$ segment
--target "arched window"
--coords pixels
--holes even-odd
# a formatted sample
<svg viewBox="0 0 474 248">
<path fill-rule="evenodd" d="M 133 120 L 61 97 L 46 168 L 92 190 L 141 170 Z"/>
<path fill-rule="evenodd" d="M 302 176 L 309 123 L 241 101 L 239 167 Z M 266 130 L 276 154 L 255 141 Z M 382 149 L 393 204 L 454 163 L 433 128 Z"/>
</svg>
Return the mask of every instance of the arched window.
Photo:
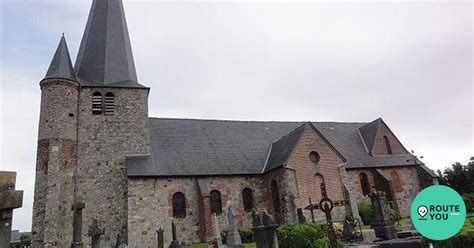
<svg viewBox="0 0 474 248">
<path fill-rule="evenodd" d="M 368 177 L 366 173 L 360 173 L 359 177 L 360 181 L 360 183 L 363 195 L 368 195 L 370 192 L 371 191 L 369 182 Z"/>
<path fill-rule="evenodd" d="M 247 211 L 252 210 L 254 206 L 253 199 L 253 194 L 251 189 L 249 188 L 245 188 L 242 193 L 243 199 L 244 210 Z"/>
<path fill-rule="evenodd" d="M 395 170 L 391 171 L 390 175 L 394 189 L 397 192 L 402 192 L 403 190 L 400 179 L 399 175 Z"/>
<path fill-rule="evenodd" d="M 210 192 L 210 201 L 211 213 L 215 213 L 217 214 L 222 213 L 221 195 L 219 191 L 215 190 L 214 190 Z"/>
<path fill-rule="evenodd" d="M 322 192 L 320 192 L 321 190 L 321 184 L 325 184 L 324 178 L 321 173 L 316 173 L 315 176 L 315 184 L 317 191 L 321 193 L 321 199 L 322 197 Z"/>
<path fill-rule="evenodd" d="M 173 217 L 185 217 L 186 215 L 186 207 L 185 196 L 183 193 L 179 192 L 173 194 L 172 202 L 173 206 Z"/>
<path fill-rule="evenodd" d="M 105 94 L 105 109 L 104 113 L 108 115 L 110 115 L 114 114 L 114 105 L 115 97 L 113 93 L 108 92 L 108 93 Z"/>
<path fill-rule="evenodd" d="M 277 184 L 275 180 L 274 179 L 271 183 L 271 190 L 273 206 L 275 212 L 278 213 L 280 212 L 280 199 L 279 192 Z"/>
<path fill-rule="evenodd" d="M 387 136 L 383 136 L 385 142 L 387 154 L 392 154 L 392 150 L 391 147 L 390 142 Z"/>
<path fill-rule="evenodd" d="M 99 92 L 94 92 L 92 96 L 92 114 L 102 114 L 102 94 Z"/>
</svg>

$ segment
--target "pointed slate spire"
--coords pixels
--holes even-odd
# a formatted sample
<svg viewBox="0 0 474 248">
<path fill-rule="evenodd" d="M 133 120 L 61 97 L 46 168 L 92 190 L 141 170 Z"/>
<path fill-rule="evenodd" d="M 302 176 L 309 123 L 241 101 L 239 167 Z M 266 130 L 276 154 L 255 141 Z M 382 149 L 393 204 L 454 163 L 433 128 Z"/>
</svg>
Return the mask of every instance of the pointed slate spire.
<svg viewBox="0 0 474 248">
<path fill-rule="evenodd" d="M 67 45 L 66 40 L 63 34 L 60 40 L 59 44 L 46 74 L 45 78 L 62 78 L 77 81 L 75 72 L 73 68 L 70 56 Z"/>
<path fill-rule="evenodd" d="M 92 6 L 90 12 L 85 30 L 80 47 L 75 65 L 75 69 L 79 80 L 82 85 L 94 85 L 128 87 L 144 87 L 138 83 L 132 51 L 122 1 L 120 0 L 93 0 Z"/>
</svg>

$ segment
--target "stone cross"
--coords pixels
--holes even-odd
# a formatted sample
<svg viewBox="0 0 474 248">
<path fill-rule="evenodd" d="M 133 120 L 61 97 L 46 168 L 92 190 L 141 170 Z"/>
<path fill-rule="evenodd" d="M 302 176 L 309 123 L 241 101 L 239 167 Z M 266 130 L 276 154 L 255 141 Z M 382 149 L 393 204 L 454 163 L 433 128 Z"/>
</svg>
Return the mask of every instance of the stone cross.
<svg viewBox="0 0 474 248">
<path fill-rule="evenodd" d="M 241 247 L 242 243 L 240 235 L 238 231 L 237 225 L 236 222 L 236 217 L 238 214 L 237 210 L 232 206 L 230 206 L 228 210 L 228 223 L 229 231 L 227 237 L 227 246 L 231 248 Z"/>
<path fill-rule="evenodd" d="M 213 225 L 214 237 L 214 241 L 217 245 L 219 247 L 223 247 L 222 239 L 220 233 L 219 222 L 216 213 L 214 213 L 213 216 Z"/>
<path fill-rule="evenodd" d="M 105 235 L 105 228 L 100 228 L 99 224 L 97 219 L 93 219 L 92 225 L 90 227 L 89 225 L 88 235 L 91 237 L 92 241 L 92 248 L 100 248 L 100 238 L 104 233 Z"/>
<path fill-rule="evenodd" d="M 23 191 L 15 190 L 16 176 L 16 172 L 12 172 L 0 171 L 0 247 L 10 247 L 10 241 L 12 224 L 13 214 L 14 209 L 22 207 L 23 199 Z"/>
<path fill-rule="evenodd" d="M 385 193 L 381 191 L 375 191 L 368 195 L 371 199 L 372 204 L 374 208 L 375 215 L 374 216 L 374 221 L 373 226 L 376 236 L 385 240 L 397 238 L 397 234 L 394 226 L 390 219 L 388 211 L 389 208 L 387 202 Z"/>
</svg>

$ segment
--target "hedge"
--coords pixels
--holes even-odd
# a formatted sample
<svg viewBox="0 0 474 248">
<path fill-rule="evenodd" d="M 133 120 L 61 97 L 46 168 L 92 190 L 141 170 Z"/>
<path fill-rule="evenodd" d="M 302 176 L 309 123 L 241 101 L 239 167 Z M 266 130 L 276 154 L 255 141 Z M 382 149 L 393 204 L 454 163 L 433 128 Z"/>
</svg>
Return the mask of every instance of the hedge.
<svg viewBox="0 0 474 248">
<path fill-rule="evenodd" d="M 250 243 L 255 242 L 255 234 L 253 230 L 248 228 L 242 228 L 238 230 L 241 237 L 242 243 Z M 222 231 L 221 232 L 221 237 L 224 244 L 226 244 L 228 232 L 228 230 L 224 230 Z"/>
<path fill-rule="evenodd" d="M 319 223 L 310 223 L 308 224 L 289 224 L 280 226 L 277 230 L 278 239 L 279 243 L 279 247 L 284 248 L 310 248 L 329 247 L 330 241 L 329 243 L 327 225 Z M 344 247 L 344 243 L 338 240 L 338 247 Z"/>
<path fill-rule="evenodd" d="M 463 227 L 458 234 L 457 234 L 453 237 L 449 239 L 440 241 L 433 241 L 435 247 L 438 248 L 449 248 L 474 247 L 474 219 L 471 219 L 467 218 L 465 223 Z M 421 246 L 424 248 L 430 247 L 428 245 L 428 238 L 427 240 L 424 236 L 421 241 Z"/>
</svg>

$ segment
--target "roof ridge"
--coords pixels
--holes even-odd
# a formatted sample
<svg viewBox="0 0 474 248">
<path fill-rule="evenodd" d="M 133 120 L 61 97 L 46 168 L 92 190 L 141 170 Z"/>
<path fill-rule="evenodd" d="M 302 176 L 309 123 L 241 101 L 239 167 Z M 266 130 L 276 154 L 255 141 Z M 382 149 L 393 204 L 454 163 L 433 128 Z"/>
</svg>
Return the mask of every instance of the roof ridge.
<svg viewBox="0 0 474 248">
<path fill-rule="evenodd" d="M 203 118 L 176 117 L 148 117 L 149 119 L 170 120 L 180 120 L 201 121 L 208 121 L 229 122 L 240 122 L 247 123 L 251 122 L 256 123 L 306 123 L 315 123 L 336 124 L 368 124 L 368 122 L 353 122 L 331 121 L 319 121 L 297 120 L 280 120 L 282 121 L 276 120 L 239 120 L 225 119 Z"/>
</svg>

